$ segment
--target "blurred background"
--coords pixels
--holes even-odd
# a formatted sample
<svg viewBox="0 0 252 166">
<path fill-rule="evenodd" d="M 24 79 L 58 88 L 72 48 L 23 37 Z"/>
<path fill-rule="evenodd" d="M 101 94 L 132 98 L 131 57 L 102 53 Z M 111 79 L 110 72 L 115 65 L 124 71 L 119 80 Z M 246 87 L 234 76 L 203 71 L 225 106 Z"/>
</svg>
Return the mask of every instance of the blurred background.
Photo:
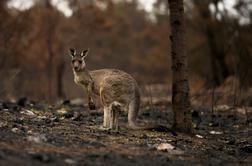
<svg viewBox="0 0 252 166">
<path fill-rule="evenodd" d="M 141 86 L 155 85 L 153 91 L 159 87 L 166 88 L 169 93 L 171 79 L 170 38 L 169 14 L 167 0 L 34 0 L 0 0 L 0 99 L 15 99 L 24 96 L 36 100 L 42 100 L 53 101 L 60 98 L 66 98 L 70 99 L 86 95 L 74 84 L 68 49 L 72 47 L 80 50 L 90 48 L 87 64 L 89 69 L 112 68 L 121 69 L 133 75 Z M 251 92 L 252 72 L 252 0 L 185 0 L 186 31 L 187 35 L 186 43 L 190 74 L 190 83 L 193 99 L 201 92 L 212 91 L 219 88 L 233 94 L 239 94 L 243 89 L 245 93 Z M 231 100 L 236 102 L 237 96 Z"/>
</svg>

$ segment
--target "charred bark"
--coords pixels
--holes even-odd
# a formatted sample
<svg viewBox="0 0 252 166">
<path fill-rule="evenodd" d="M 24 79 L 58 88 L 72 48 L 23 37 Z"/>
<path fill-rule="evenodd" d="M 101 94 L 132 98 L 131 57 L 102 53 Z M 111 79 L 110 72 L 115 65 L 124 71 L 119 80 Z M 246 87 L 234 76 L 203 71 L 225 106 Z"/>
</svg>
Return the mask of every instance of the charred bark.
<svg viewBox="0 0 252 166">
<path fill-rule="evenodd" d="M 191 132 L 191 121 L 190 108 L 191 110 L 189 91 L 188 72 L 187 57 L 185 49 L 185 30 L 184 9 L 183 0 L 168 0 L 169 4 L 170 15 L 171 31 L 172 36 L 171 37 L 171 44 L 172 52 L 171 51 L 172 60 L 172 106 L 174 113 L 174 127 L 178 130 L 186 132 Z"/>
</svg>

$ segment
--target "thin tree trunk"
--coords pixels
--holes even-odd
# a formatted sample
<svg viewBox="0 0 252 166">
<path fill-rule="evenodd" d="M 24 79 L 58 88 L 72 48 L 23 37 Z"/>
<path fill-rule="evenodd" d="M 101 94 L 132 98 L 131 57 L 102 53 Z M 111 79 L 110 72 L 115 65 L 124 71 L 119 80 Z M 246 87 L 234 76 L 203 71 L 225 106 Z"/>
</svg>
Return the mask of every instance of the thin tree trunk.
<svg viewBox="0 0 252 166">
<path fill-rule="evenodd" d="M 65 98 L 64 87 L 63 80 L 65 67 L 65 63 L 63 59 L 63 58 L 60 57 L 60 58 L 57 70 L 57 97 L 60 98 Z M 61 55 L 63 55 L 62 53 Z"/>
<path fill-rule="evenodd" d="M 48 53 L 48 64 L 47 68 L 48 68 L 47 74 L 48 80 L 48 98 L 49 102 L 52 102 L 53 98 L 53 79 L 53 59 L 54 55 L 53 50 L 53 36 L 55 29 L 53 21 L 52 23 L 53 19 L 51 17 L 50 12 L 52 12 L 52 7 L 51 2 L 50 0 L 46 0 L 45 3 L 45 4 L 47 11 L 46 21 L 47 39 L 46 38 Z"/>
<path fill-rule="evenodd" d="M 211 3 L 211 1 L 206 1 L 194 0 L 194 3 L 202 18 L 203 19 L 205 20 L 205 24 L 203 25 L 202 26 L 203 31 L 206 35 L 210 53 L 211 66 L 212 74 L 212 82 L 214 86 L 219 86 L 230 74 L 228 67 L 225 61 L 226 54 L 224 49 L 222 48 L 218 48 L 217 41 L 217 35 L 215 31 L 217 29 L 215 28 L 220 26 L 218 20 L 215 19 L 217 19 L 217 15 L 219 11 L 215 11 L 215 17 L 212 17 L 212 14 L 209 8 L 209 6 Z M 219 1 L 220 0 L 216 0 L 213 1 L 216 7 Z"/>
<path fill-rule="evenodd" d="M 51 35 L 49 32 L 47 41 L 48 57 L 49 57 L 48 60 L 48 74 L 47 72 L 48 76 L 47 74 L 48 78 L 48 98 L 49 102 L 52 102 L 52 95 L 53 97 L 52 88 L 52 82 L 53 82 L 52 78 L 53 80 L 52 75 L 52 62 L 53 58 L 52 43 Z"/>
<path fill-rule="evenodd" d="M 171 51 L 172 60 L 172 106 L 174 113 L 174 127 L 178 130 L 186 132 L 191 132 L 191 116 L 190 111 L 191 107 L 190 105 L 189 88 L 188 75 L 187 58 L 185 50 L 185 28 L 184 13 L 184 9 L 183 0 L 168 0 L 169 4 L 170 15 L 171 31 L 171 44 L 172 52 Z"/>
<path fill-rule="evenodd" d="M 207 27 L 206 31 L 206 35 L 208 39 L 210 51 L 211 55 L 210 54 L 211 63 L 213 84 L 214 86 L 218 86 L 222 83 L 223 83 L 225 79 L 229 76 L 229 71 L 227 66 L 225 62 L 225 54 L 224 49 L 222 50 L 220 50 L 216 44 L 216 38 L 213 31 L 214 30 L 209 27 Z"/>
</svg>

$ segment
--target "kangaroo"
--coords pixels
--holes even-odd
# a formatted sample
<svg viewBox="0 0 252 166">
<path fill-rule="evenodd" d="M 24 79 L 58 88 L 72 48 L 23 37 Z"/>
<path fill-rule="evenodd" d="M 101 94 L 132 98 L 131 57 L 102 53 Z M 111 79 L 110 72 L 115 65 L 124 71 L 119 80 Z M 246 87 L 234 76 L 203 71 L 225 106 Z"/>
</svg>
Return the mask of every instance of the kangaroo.
<svg viewBox="0 0 252 166">
<path fill-rule="evenodd" d="M 70 49 L 70 53 L 72 61 L 71 62 L 74 75 L 74 82 L 85 90 L 87 94 L 88 98 L 89 107 L 94 107 L 93 96 L 99 96 L 103 107 L 104 112 L 103 127 L 106 129 L 118 130 L 118 119 L 119 111 L 128 111 L 128 125 L 130 129 L 153 129 L 157 127 L 157 125 L 151 126 L 141 126 L 137 124 L 137 117 L 139 109 L 140 101 L 140 94 L 138 85 L 135 79 L 129 74 L 123 71 L 116 69 L 104 69 L 89 71 L 86 67 L 85 59 L 87 56 L 89 50 L 85 50 L 78 54 L 75 49 Z"/>
</svg>

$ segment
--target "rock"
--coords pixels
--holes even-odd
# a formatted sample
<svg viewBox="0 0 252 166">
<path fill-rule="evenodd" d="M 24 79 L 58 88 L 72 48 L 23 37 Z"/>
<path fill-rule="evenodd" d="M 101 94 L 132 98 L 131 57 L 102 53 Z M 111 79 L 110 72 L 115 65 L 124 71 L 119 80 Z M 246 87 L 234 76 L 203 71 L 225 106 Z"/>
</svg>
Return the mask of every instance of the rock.
<svg viewBox="0 0 252 166">
<path fill-rule="evenodd" d="M 62 115 L 68 112 L 67 111 L 65 108 L 61 108 L 55 111 L 60 115 Z"/>
<path fill-rule="evenodd" d="M 202 136 L 197 134 L 196 136 L 195 134 L 196 137 L 201 138 L 205 138 Z"/>
<path fill-rule="evenodd" d="M 37 116 L 37 119 L 44 120 L 48 119 L 47 118 L 46 116 Z"/>
<path fill-rule="evenodd" d="M 33 133 L 32 130 L 28 130 L 27 133 L 28 134 L 32 134 Z"/>
<path fill-rule="evenodd" d="M 71 159 L 68 158 L 63 161 L 67 164 L 71 164 L 70 165 L 76 164 L 76 161 L 75 161 Z"/>
<path fill-rule="evenodd" d="M 36 133 L 36 134 L 29 136 L 27 138 L 28 141 L 38 143 L 42 143 L 47 141 L 47 139 L 45 135 Z"/>
<path fill-rule="evenodd" d="M 167 151 L 175 149 L 176 148 L 172 145 L 168 143 L 162 143 L 156 146 L 156 148 L 157 150 L 162 151 Z"/>
<path fill-rule="evenodd" d="M 18 133 L 19 129 L 15 127 L 10 130 L 14 133 Z"/>
<path fill-rule="evenodd" d="M 210 131 L 209 133 L 214 135 L 215 134 L 216 135 L 220 135 L 224 133 L 221 131 Z"/>
<path fill-rule="evenodd" d="M 168 152 L 169 154 L 174 155 L 180 155 L 185 153 L 182 151 L 182 150 L 174 148 L 176 147 L 168 143 L 162 143 L 158 145 L 157 144 L 156 149 L 159 151 Z"/>
<path fill-rule="evenodd" d="M 55 122 L 59 122 L 59 118 L 55 116 L 55 117 L 50 118 L 50 121 Z"/>
<path fill-rule="evenodd" d="M 19 113 L 24 114 L 30 116 L 35 116 L 37 115 L 30 110 L 25 109 L 21 109 L 23 110 Z"/>
</svg>

